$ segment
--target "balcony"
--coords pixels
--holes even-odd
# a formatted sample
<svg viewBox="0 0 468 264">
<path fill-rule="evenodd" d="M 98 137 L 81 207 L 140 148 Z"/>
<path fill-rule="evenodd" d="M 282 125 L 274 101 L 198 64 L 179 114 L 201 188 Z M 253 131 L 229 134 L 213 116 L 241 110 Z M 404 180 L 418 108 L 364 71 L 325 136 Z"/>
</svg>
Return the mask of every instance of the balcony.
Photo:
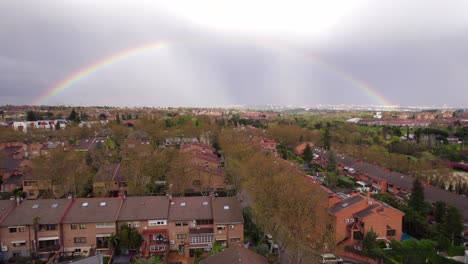
<svg viewBox="0 0 468 264">
<path fill-rule="evenodd" d="M 152 245 L 162 245 L 167 244 L 170 242 L 167 240 L 150 240 L 149 244 Z"/>
<path fill-rule="evenodd" d="M 56 251 L 60 250 L 60 245 L 56 244 L 58 245 L 49 245 L 43 246 L 39 245 L 38 250 L 40 252 L 49 252 Z"/>
</svg>

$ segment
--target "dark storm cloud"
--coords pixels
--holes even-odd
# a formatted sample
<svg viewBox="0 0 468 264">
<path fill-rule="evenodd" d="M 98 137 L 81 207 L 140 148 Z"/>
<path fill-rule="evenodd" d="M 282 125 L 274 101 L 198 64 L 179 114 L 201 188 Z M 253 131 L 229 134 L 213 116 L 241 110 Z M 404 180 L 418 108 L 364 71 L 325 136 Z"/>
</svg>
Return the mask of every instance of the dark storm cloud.
<svg viewBox="0 0 468 264">
<path fill-rule="evenodd" d="M 0 7 L 0 103 L 27 104 L 79 70 L 127 49 L 166 39 L 170 44 L 164 49 L 133 56 L 88 76 L 43 103 L 56 104 L 161 105 L 194 105 L 265 104 L 269 103 L 306 105 L 322 103 L 375 104 L 376 100 L 366 95 L 358 85 L 352 83 L 332 69 L 339 69 L 356 79 L 367 83 L 393 103 L 404 105 L 442 105 L 467 106 L 468 36 L 467 4 L 463 1 L 399 1 L 384 2 L 369 1 L 354 9 L 352 13 L 337 21 L 324 33 L 308 32 L 306 25 L 320 24 L 320 20 L 314 21 L 312 16 L 304 16 L 304 27 L 299 29 L 300 24 L 288 25 L 292 17 L 282 17 L 285 26 L 277 25 L 281 30 L 259 31 L 257 25 L 251 24 L 257 31 L 223 29 L 223 16 L 237 17 L 234 9 L 223 13 L 214 6 L 212 13 L 207 12 L 204 17 L 217 13 L 219 22 L 183 16 L 194 12 L 181 10 L 191 5 L 181 5 L 171 9 L 148 1 L 104 1 L 97 4 L 93 1 L 36 1 L 26 4 L 15 1 L 2 1 Z M 258 9 L 258 24 L 264 19 L 279 19 L 277 14 L 269 13 L 268 9 Z M 253 23 L 257 23 L 254 15 L 253 6 L 250 15 Z M 243 20 L 242 14 L 238 14 L 239 23 Z"/>
</svg>

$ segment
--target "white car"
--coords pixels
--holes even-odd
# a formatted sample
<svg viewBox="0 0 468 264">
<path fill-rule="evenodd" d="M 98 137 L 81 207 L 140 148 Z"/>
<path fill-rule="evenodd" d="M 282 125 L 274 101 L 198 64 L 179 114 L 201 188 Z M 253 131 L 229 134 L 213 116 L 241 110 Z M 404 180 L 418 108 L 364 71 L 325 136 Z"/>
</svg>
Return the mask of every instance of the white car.
<svg viewBox="0 0 468 264">
<path fill-rule="evenodd" d="M 326 263 L 340 263 L 344 260 L 342 258 L 338 257 L 333 254 L 329 253 L 326 253 L 321 255 L 321 263 L 325 264 Z"/>
</svg>

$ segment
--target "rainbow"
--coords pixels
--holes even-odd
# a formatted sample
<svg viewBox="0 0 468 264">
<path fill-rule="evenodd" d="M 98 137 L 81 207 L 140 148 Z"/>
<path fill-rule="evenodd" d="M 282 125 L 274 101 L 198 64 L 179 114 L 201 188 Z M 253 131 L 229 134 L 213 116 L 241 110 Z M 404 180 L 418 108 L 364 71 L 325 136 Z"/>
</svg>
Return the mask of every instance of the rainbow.
<svg viewBox="0 0 468 264">
<path fill-rule="evenodd" d="M 76 73 L 72 74 L 52 88 L 45 93 L 34 100 L 33 105 L 38 105 L 45 102 L 49 98 L 57 94 L 83 79 L 88 76 L 106 67 L 138 54 L 148 51 L 153 50 L 165 48 L 170 44 L 166 41 L 160 41 L 145 45 L 131 48 L 124 50 L 110 56 L 92 64 L 80 69 Z"/>
<path fill-rule="evenodd" d="M 377 89 L 373 87 L 369 84 L 362 80 L 358 79 L 354 76 L 344 71 L 337 66 L 324 61 L 317 56 L 313 56 L 313 60 L 326 69 L 355 87 L 359 89 L 364 93 L 370 98 L 377 102 L 380 106 L 391 106 L 394 104 L 383 95 L 379 93 Z"/>
<path fill-rule="evenodd" d="M 132 56 L 153 50 L 161 49 L 168 46 L 170 42 L 164 41 L 160 41 L 145 45 L 127 49 L 119 52 L 83 68 L 67 77 L 45 93 L 34 100 L 33 105 L 38 105 L 44 103 L 49 98 L 72 86 L 76 83 L 88 76 L 93 74 L 101 69 L 121 61 Z M 305 59 L 310 59 L 331 73 L 362 91 L 368 97 L 382 106 L 389 106 L 393 105 L 391 102 L 378 92 L 378 90 L 367 83 L 346 72 L 335 65 L 326 62 L 317 56 L 305 55 L 296 51 L 287 50 Z"/>
</svg>

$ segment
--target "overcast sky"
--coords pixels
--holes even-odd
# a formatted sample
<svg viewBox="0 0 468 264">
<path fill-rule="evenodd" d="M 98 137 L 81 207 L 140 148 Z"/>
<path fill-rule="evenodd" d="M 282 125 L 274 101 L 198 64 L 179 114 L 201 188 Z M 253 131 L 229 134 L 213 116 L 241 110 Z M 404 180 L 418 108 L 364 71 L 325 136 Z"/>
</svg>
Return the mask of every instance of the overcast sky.
<svg viewBox="0 0 468 264">
<path fill-rule="evenodd" d="M 249 0 L 226 1 L 222 0 L 112 1 L 28 1 L 0 0 L 0 104 L 102 105 L 127 106 L 216 106 L 264 104 L 298 105 L 329 104 L 381 104 L 468 107 L 468 1 L 396 0 L 259 1 Z M 163 41 L 169 44 L 163 47 L 135 53 L 105 66 L 66 87 L 62 91 L 38 101 L 40 97 L 77 72 L 120 52 L 149 44 Z"/>
</svg>

